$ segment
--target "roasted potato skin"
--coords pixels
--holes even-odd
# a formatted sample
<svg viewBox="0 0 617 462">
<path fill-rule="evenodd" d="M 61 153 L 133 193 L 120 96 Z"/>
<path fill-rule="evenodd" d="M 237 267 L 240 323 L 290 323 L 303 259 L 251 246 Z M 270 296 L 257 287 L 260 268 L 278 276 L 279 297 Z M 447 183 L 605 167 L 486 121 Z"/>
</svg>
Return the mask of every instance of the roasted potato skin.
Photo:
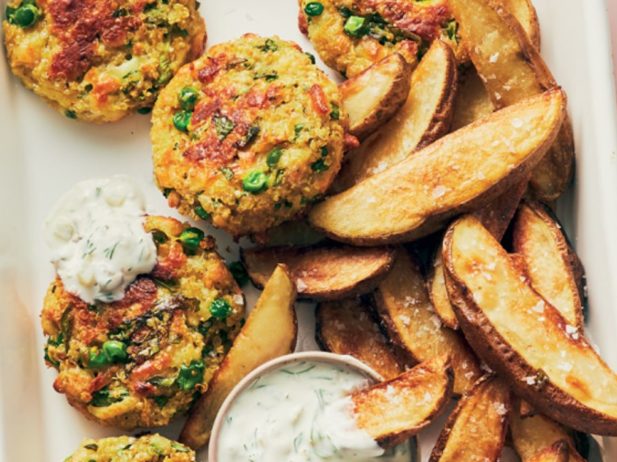
<svg viewBox="0 0 617 462">
<path fill-rule="evenodd" d="M 498 461 L 504 445 L 508 426 L 508 418 L 511 408 L 511 396 L 507 385 L 495 376 L 487 375 L 480 379 L 468 393 L 462 397 L 454 411 L 450 415 L 445 427 L 440 434 L 428 462 L 482 461 L 493 462 Z"/>
<path fill-rule="evenodd" d="M 372 308 L 364 301 L 357 299 L 349 299 L 337 302 L 325 302 L 318 305 L 316 311 L 316 341 L 323 350 L 339 354 L 350 355 L 367 364 L 387 380 L 393 378 L 405 371 L 406 358 L 398 352 L 380 330 L 378 322 L 375 320 Z"/>
<path fill-rule="evenodd" d="M 535 201 L 525 201 L 520 207 L 514 224 L 512 241 L 513 251 L 521 255 L 527 266 L 531 286 L 560 312 L 571 325 L 579 329 L 584 329 L 583 311 L 582 307 L 584 272 L 583 265 L 570 244 L 559 223 L 553 219 L 552 213 L 548 207 Z M 544 264 L 556 264 L 554 268 L 544 268 Z"/>
<path fill-rule="evenodd" d="M 488 117 L 441 139 L 421 151 L 390 168 L 359 183 L 344 192 L 328 198 L 314 207 L 308 216 L 312 225 L 338 241 L 364 246 L 408 242 L 427 235 L 439 229 L 455 215 L 475 210 L 487 204 L 526 178 L 553 142 L 558 132 L 565 113 L 565 94 L 559 90 L 553 90 L 492 114 Z M 501 150 L 487 149 L 495 133 L 505 136 L 505 130 L 509 130 L 509 147 Z M 479 178 L 470 183 L 473 189 L 462 186 L 472 169 Z M 526 123 L 534 125 L 526 135 L 518 125 L 525 126 L 520 117 L 534 118 Z M 498 153 L 507 150 L 518 156 L 502 157 Z M 520 150 L 512 152 L 514 140 L 522 145 Z M 536 131 L 541 126 L 543 131 Z"/>
<path fill-rule="evenodd" d="M 360 74 L 345 81 L 340 85 L 343 107 L 349 118 L 349 132 L 360 139 L 364 139 L 390 120 L 405 103 L 410 92 L 412 68 L 399 53 L 395 53 L 370 66 Z M 385 90 L 375 97 L 375 87 L 386 84 Z"/>
<path fill-rule="evenodd" d="M 539 22 L 536 10 L 531 0 L 500 0 L 504 6 L 518 21 L 529 38 L 530 41 L 539 51 L 541 47 L 541 34 Z"/>
<path fill-rule="evenodd" d="M 456 395 L 461 395 L 471 389 L 481 375 L 479 362 L 461 335 L 442 325 L 435 313 L 427 292 L 424 278 L 418 265 L 405 249 L 397 250 L 397 258 L 391 271 L 379 285 L 374 294 L 376 311 L 386 332 L 392 341 L 418 363 L 443 355 L 449 356 L 454 376 L 453 390 Z"/>
<path fill-rule="evenodd" d="M 617 435 L 617 418 L 581 402 L 570 393 L 555 385 L 544 370 L 532 367 L 523 356 L 527 351 L 517 351 L 491 322 L 476 300 L 470 288 L 465 283 L 455 267 L 453 252 L 458 229 L 469 231 L 474 243 L 482 242 L 484 258 L 488 258 L 487 249 L 499 257 L 499 261 L 491 260 L 491 265 L 495 263 L 500 274 L 513 274 L 511 281 L 517 302 L 533 305 L 532 301 L 543 304 L 543 330 L 534 336 L 547 336 L 550 347 L 557 348 L 558 342 L 568 342 L 563 348 L 576 349 L 579 355 L 585 354 L 584 361 L 593 360 L 599 370 L 598 384 L 610 390 L 617 388 L 617 378 L 582 335 L 572 336 L 566 333 L 566 322 L 556 309 L 547 303 L 521 279 L 520 274 L 504 250 L 490 235 L 477 219 L 467 216 L 458 220 L 449 228 L 444 239 L 444 255 L 446 282 L 451 302 L 466 338 L 474 350 L 487 364 L 510 384 L 517 395 L 529 402 L 539 411 L 561 423 L 580 431 L 606 435 Z M 590 396 L 589 383 L 582 382 L 580 377 L 573 376 L 567 379 L 571 387 L 582 397 Z M 527 314 L 525 305 L 520 305 L 517 315 L 530 319 Z M 462 263 L 471 271 L 475 262 Z M 525 329 L 525 333 L 531 336 L 530 329 L 536 328 L 535 324 Z M 498 296 L 502 299 L 513 294 L 506 294 L 502 290 Z M 587 390 L 584 394 L 579 390 Z M 593 398 L 599 401 L 595 394 Z"/>
<path fill-rule="evenodd" d="M 394 378 L 377 384 L 368 389 L 355 391 L 350 395 L 354 405 L 354 417 L 359 428 L 364 430 L 384 448 L 390 448 L 403 442 L 421 431 L 442 413 L 451 396 L 453 384 L 453 373 L 447 356 L 438 356 L 422 363 Z"/>
<path fill-rule="evenodd" d="M 457 87 L 457 67 L 455 58 L 449 46 L 437 39 L 433 44 L 411 76 L 410 89 L 403 106 L 393 118 L 365 141 L 359 148 L 351 151 L 346 155 L 342 169 L 333 186 L 333 191 L 342 191 L 412 155 L 416 151 L 430 144 L 444 135 L 449 131 L 453 112 L 453 104 Z"/>
<path fill-rule="evenodd" d="M 241 250 L 241 256 L 252 282 L 257 287 L 261 289 L 278 263 L 285 264 L 289 270 L 292 278 L 295 282 L 300 297 L 319 301 L 338 300 L 370 292 L 391 268 L 394 260 L 394 251 L 388 247 L 374 248 L 364 248 L 330 245 L 323 245 L 306 248 L 285 247 Z"/>
<path fill-rule="evenodd" d="M 488 90 L 493 103 L 497 108 L 504 107 L 557 86 L 553 76 L 523 28 L 513 15 L 508 12 L 501 0 L 451 0 L 450 5 L 461 28 L 461 33 L 467 45 L 471 59 Z M 570 183 L 574 169 L 574 148 L 571 124 L 567 116 L 553 146 L 535 169 L 530 182 L 533 194 L 540 199 L 547 202 L 557 199 Z M 485 40 L 489 32 L 493 40 Z"/>
<path fill-rule="evenodd" d="M 585 459 L 576 451 L 575 445 L 571 436 L 563 426 L 540 414 L 523 415 L 523 407 L 529 406 L 523 401 L 514 404 L 510 420 L 510 437 L 513 447 L 516 451 L 523 462 L 531 462 L 536 454 L 544 450 L 561 441 L 565 441 L 569 448 L 569 454 L 565 461 L 576 462 L 584 462 Z"/>
</svg>

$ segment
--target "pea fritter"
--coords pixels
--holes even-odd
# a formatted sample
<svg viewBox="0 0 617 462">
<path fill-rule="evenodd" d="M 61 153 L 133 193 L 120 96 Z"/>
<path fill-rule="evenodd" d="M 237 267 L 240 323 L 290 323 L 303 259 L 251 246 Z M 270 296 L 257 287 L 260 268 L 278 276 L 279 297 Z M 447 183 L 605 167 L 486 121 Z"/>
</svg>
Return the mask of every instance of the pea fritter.
<svg viewBox="0 0 617 462">
<path fill-rule="evenodd" d="M 167 197 L 170 206 L 178 208 L 180 212 L 195 219 L 204 219 L 236 236 L 260 233 L 300 214 L 326 192 L 340 168 L 343 152 L 345 115 L 341 108 L 341 98 L 337 85 L 315 66 L 312 57 L 304 52 L 295 44 L 276 37 L 268 38 L 248 34 L 237 40 L 215 46 L 199 59 L 183 67 L 161 94 L 154 108 L 152 132 L 154 171 L 157 184 Z"/>
<path fill-rule="evenodd" d="M 299 0 L 299 25 L 301 32 L 308 36 L 320 56 L 327 65 L 349 77 L 355 76 L 373 64 L 395 52 L 400 54 L 413 66 L 436 38 L 451 44 L 459 60 L 464 60 L 465 50 L 459 45 L 458 26 L 449 10 L 446 0 Z"/>
<path fill-rule="evenodd" d="M 76 451 L 63 462 L 195 462 L 196 458 L 194 451 L 187 447 L 157 434 L 140 436 L 139 438 L 126 436 L 105 438 L 98 440 L 88 439 L 84 440 Z"/>
<path fill-rule="evenodd" d="M 10 0 L 5 12 L 3 27 L 8 58 L 12 71 L 27 87 L 46 99 L 57 109 L 69 117 L 95 122 L 109 122 L 117 120 L 136 110 L 146 112 L 153 104 L 159 91 L 182 65 L 202 54 L 205 37 L 205 25 L 197 10 L 197 0 L 72 0 Z"/>
<path fill-rule="evenodd" d="M 59 277 L 49 286 L 41 315 L 44 334 L 48 337 L 45 349 L 45 361 L 59 371 L 53 388 L 67 396 L 68 402 L 90 418 L 103 424 L 125 428 L 162 426 L 187 409 L 196 396 L 207 389 L 208 384 L 240 328 L 244 312 L 244 298 L 233 277 L 214 249 L 214 241 L 197 228 L 192 228 L 173 219 L 149 216 L 144 223 L 146 231 L 152 233 L 157 249 L 157 264 L 150 274 L 141 276 L 128 287 L 122 300 L 116 302 L 88 304 L 65 290 Z"/>
</svg>

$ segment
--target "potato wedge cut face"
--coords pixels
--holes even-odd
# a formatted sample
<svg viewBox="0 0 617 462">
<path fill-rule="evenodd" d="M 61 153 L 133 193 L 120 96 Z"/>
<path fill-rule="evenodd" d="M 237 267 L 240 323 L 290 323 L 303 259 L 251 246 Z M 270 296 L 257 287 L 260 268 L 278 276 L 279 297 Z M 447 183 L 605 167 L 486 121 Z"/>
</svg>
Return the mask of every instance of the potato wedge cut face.
<svg viewBox="0 0 617 462">
<path fill-rule="evenodd" d="M 376 173 L 382 171 L 406 158 L 418 149 L 428 145 L 449 131 L 457 80 L 457 70 L 456 61 L 449 46 L 440 41 L 435 41 L 416 69 L 411 77 L 411 87 L 404 105 L 392 119 L 357 149 L 348 153 L 345 163 L 334 185 L 335 190 L 341 191 Z"/>
<path fill-rule="evenodd" d="M 399 53 L 395 53 L 374 64 L 362 73 L 343 82 L 340 86 L 344 111 L 348 114 L 349 130 L 352 135 L 362 139 L 369 135 L 392 118 L 405 102 L 408 96 L 411 82 L 412 68 Z"/>
<path fill-rule="evenodd" d="M 351 396 L 354 406 L 354 417 L 359 428 L 364 430 L 385 449 L 401 443 L 417 433 L 431 423 L 443 411 L 451 396 L 452 386 L 452 373 L 447 357 L 441 356 L 422 363 L 399 376 L 366 389 L 355 391 Z"/>
<path fill-rule="evenodd" d="M 429 462 L 494 462 L 498 461 L 503 448 L 507 430 L 508 415 L 511 407 L 510 398 L 510 390 L 505 384 L 495 377 L 489 377 L 480 380 L 461 400 L 449 418 L 445 428 L 443 429 L 431 454 Z"/>
<path fill-rule="evenodd" d="M 400 248 L 393 268 L 385 279 L 379 284 L 375 294 L 377 312 L 391 339 L 410 355 L 415 361 L 420 362 L 444 355 L 449 357 L 454 374 L 454 393 L 459 395 L 469 390 L 481 375 L 479 363 L 461 335 L 444 326 L 435 312 L 428 296 L 424 278 L 416 264 L 404 250 Z"/>
<path fill-rule="evenodd" d="M 499 240 L 503 237 L 510 223 L 527 188 L 527 180 L 525 179 L 507 191 L 492 202 L 473 213 L 491 233 Z M 458 321 L 449 300 L 446 288 L 441 249 L 435 253 L 432 267 L 428 279 L 429 294 L 435 310 L 446 326 L 452 329 L 458 329 Z"/>
<path fill-rule="evenodd" d="M 517 20 L 506 9 L 500 0 L 451 0 L 450 5 L 461 29 L 461 33 L 468 46 L 471 59 L 483 81 L 494 104 L 497 108 L 508 106 L 557 86 L 556 82 L 536 49 Z M 571 124 L 567 119 L 555 143 L 539 164 L 531 179 L 531 185 L 536 195 L 544 201 L 554 201 L 566 188 L 572 177 L 574 165 L 574 150 Z"/>
<path fill-rule="evenodd" d="M 516 18 L 529 38 L 531 43 L 539 50 L 541 46 L 541 38 L 539 22 L 535 8 L 530 0 L 501 0 L 506 9 Z"/>
<path fill-rule="evenodd" d="M 404 371 L 402 361 L 396 354 L 388 340 L 381 331 L 368 305 L 357 299 L 350 299 L 337 302 L 327 302 L 319 304 L 316 311 L 317 324 L 316 331 L 316 340 L 323 349 L 334 353 L 352 356 L 368 365 L 386 379 L 396 377 Z"/>
<path fill-rule="evenodd" d="M 571 462 L 585 462 L 575 449 L 574 442 L 563 426 L 540 414 L 537 414 L 532 416 L 522 417 L 518 411 L 513 410 L 510 419 L 510 433 L 513 446 L 523 462 L 529 462 L 533 460 L 536 455 L 549 448 L 560 441 L 565 441 L 569 449 L 568 457 L 564 460 Z"/>
<path fill-rule="evenodd" d="M 320 300 L 335 300 L 370 292 L 391 267 L 394 260 L 393 251 L 388 248 L 364 248 L 327 246 L 301 249 L 290 247 L 242 250 L 242 259 L 255 286 L 261 287 L 269 278 L 278 263 L 286 264 L 296 285 L 299 296 Z"/>
<path fill-rule="evenodd" d="M 365 180 L 344 192 L 331 197 L 313 208 L 309 216 L 311 224 L 337 240 L 363 245 L 409 241 L 423 236 L 439 228 L 453 215 L 482 207 L 525 178 L 553 142 L 563 119 L 565 108 L 565 96 L 560 90 L 554 90 L 492 114 L 488 117 L 441 139 L 421 151 L 390 168 Z"/>
<path fill-rule="evenodd" d="M 531 285 L 543 298 L 557 309 L 572 327 L 580 330 L 584 328 L 582 303 L 577 280 L 582 278 L 581 272 L 582 268 L 574 252 L 570 247 L 560 227 L 539 203 L 525 202 L 519 209 L 513 231 L 513 250 L 523 257 Z"/>
<path fill-rule="evenodd" d="M 208 442 L 215 417 L 221 405 L 231 390 L 246 374 L 267 361 L 293 351 L 296 342 L 297 330 L 297 323 L 294 305 L 296 292 L 294 284 L 284 266 L 279 266 L 274 272 L 240 332 L 205 393 L 194 403 L 180 436 L 180 441 L 196 450 Z"/>
<path fill-rule="evenodd" d="M 567 322 L 555 308 L 549 304 L 528 285 L 506 252 L 477 219 L 468 216 L 458 220 L 447 232 L 444 244 L 444 260 L 446 271 L 446 281 L 451 302 L 467 339 L 478 355 L 509 381 L 519 395 L 528 401 L 541 412 L 566 425 L 581 431 L 599 434 L 617 434 L 617 376 L 603 361 L 582 335 L 568 333 Z"/>
<path fill-rule="evenodd" d="M 528 462 L 568 462 L 569 454 L 569 447 L 565 441 L 560 441 L 551 446 L 546 448 L 542 450 L 531 458 Z"/>
<path fill-rule="evenodd" d="M 453 108 L 453 115 L 451 127 L 452 132 L 468 125 L 477 120 L 487 116 L 494 111 L 494 106 L 482 81 L 473 67 L 469 67 L 461 72 L 459 79 L 459 83 Z"/>
</svg>

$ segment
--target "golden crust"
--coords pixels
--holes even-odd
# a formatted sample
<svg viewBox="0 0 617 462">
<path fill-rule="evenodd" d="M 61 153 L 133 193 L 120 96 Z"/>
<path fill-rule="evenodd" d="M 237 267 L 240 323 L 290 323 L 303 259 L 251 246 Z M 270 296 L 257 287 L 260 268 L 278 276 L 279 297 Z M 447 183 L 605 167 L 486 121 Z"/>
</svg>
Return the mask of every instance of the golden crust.
<svg viewBox="0 0 617 462">
<path fill-rule="evenodd" d="M 412 155 L 416 151 L 427 146 L 449 132 L 454 100 L 457 88 L 457 66 L 450 47 L 440 40 L 436 40 L 412 74 L 410 88 L 404 105 L 396 115 L 377 132 L 370 137 L 358 148 L 347 154 L 341 172 L 334 185 L 337 191 L 346 189 L 376 173 L 380 172 Z"/>
<path fill-rule="evenodd" d="M 365 246 L 410 241 L 429 234 L 440 228 L 454 215 L 475 210 L 491 202 L 510 188 L 524 180 L 551 145 L 557 134 L 565 113 L 565 95 L 559 90 L 553 90 L 495 113 L 439 140 L 410 157 L 382 172 L 370 177 L 341 193 L 330 197 L 312 209 L 308 217 L 312 225 L 336 240 Z"/>
<path fill-rule="evenodd" d="M 460 395 L 469 390 L 481 375 L 479 362 L 461 335 L 444 326 L 436 316 L 428 296 L 423 275 L 420 272 L 419 268 L 404 249 L 399 249 L 394 266 L 385 279 L 379 284 L 375 294 L 376 310 L 386 331 L 392 340 L 416 362 L 421 362 L 442 355 L 449 356 L 454 376 L 454 393 Z"/>
<path fill-rule="evenodd" d="M 339 169 L 343 153 L 345 116 L 338 87 L 293 43 L 276 37 L 264 38 L 248 33 L 240 39 L 214 46 L 201 58 L 183 67 L 161 94 L 154 108 L 152 132 L 154 172 L 157 185 L 167 194 L 169 203 L 183 214 L 197 219 L 209 216 L 214 226 L 223 228 L 235 236 L 260 233 L 299 214 L 326 191 Z M 190 111 L 181 109 L 179 95 L 186 86 L 195 89 L 197 100 Z M 186 114 L 191 120 L 185 132 L 175 127 L 173 120 L 176 114 Z M 198 216 L 194 209 L 199 206 L 204 210 Z M 278 156 L 270 156 L 274 150 L 279 150 Z"/>
<path fill-rule="evenodd" d="M 528 284 L 506 252 L 477 219 L 468 216 L 458 220 L 449 229 L 444 240 L 444 257 L 446 280 L 449 296 L 465 336 L 476 353 L 511 385 L 515 392 L 544 414 L 572 428 L 588 433 L 617 435 L 617 375 L 610 369 L 580 332 L 568 328 L 568 324 L 559 311 L 544 300 Z"/>
<path fill-rule="evenodd" d="M 353 392 L 351 396 L 354 406 L 354 418 L 359 428 L 365 431 L 382 447 L 389 448 L 401 443 L 418 433 L 436 419 L 444 410 L 451 397 L 453 381 L 453 374 L 447 356 L 437 356 L 418 365 L 396 377 L 364 389 Z"/>
<path fill-rule="evenodd" d="M 103 2 L 95 0 L 78 0 L 71 2 L 50 0 L 37 2 L 37 7 L 41 12 L 41 17 L 32 27 L 24 28 L 5 20 L 3 24 L 7 53 L 12 72 L 30 89 L 47 100 L 54 107 L 69 117 L 92 122 L 113 122 L 138 109 L 151 107 L 159 91 L 183 64 L 201 54 L 205 40 L 205 24 L 198 12 L 194 0 L 172 0 L 165 2 L 134 0 L 122 0 L 114 2 Z M 13 0 L 9 6 L 18 8 L 20 0 Z"/>
<path fill-rule="evenodd" d="M 327 302 L 319 304 L 316 311 L 316 341 L 324 350 L 339 354 L 350 355 L 367 364 L 387 380 L 400 375 L 404 370 L 404 363 L 392 347 L 389 341 L 380 330 L 379 324 L 375 321 L 371 307 L 366 303 L 357 299 L 350 299 L 337 302 Z"/>
<path fill-rule="evenodd" d="M 157 434 L 138 437 L 122 436 L 105 438 L 97 440 L 91 439 L 84 440 L 73 454 L 63 462 L 91 462 L 95 460 L 101 462 L 196 462 L 195 453 L 187 447 Z"/>
<path fill-rule="evenodd" d="M 258 287 L 263 287 L 274 270 L 277 264 L 281 263 L 287 266 L 298 290 L 299 296 L 319 300 L 335 300 L 364 294 L 371 291 L 390 269 L 394 260 L 392 250 L 388 248 L 358 248 L 342 246 L 325 246 L 310 248 L 300 248 L 288 247 L 242 250 L 242 258 L 252 282 Z"/>
<path fill-rule="evenodd" d="M 539 53 L 538 49 L 533 45 L 519 22 L 506 9 L 501 0 L 451 0 L 451 8 L 461 27 L 461 32 L 469 50 L 471 59 L 486 87 L 493 104 L 498 108 L 514 104 L 524 99 L 557 87 L 555 80 Z M 534 170 L 530 183 L 532 191 L 536 197 L 547 202 L 557 199 L 570 183 L 574 169 L 574 149 L 571 123 L 566 116 L 561 130 L 550 150 Z"/>
<path fill-rule="evenodd" d="M 170 218 L 148 217 L 144 228 L 150 232 L 156 231 L 158 260 L 152 273 L 138 278 L 127 290 L 120 302 L 87 304 L 65 290 L 59 277 L 51 284 L 44 301 L 41 317 L 44 334 L 49 338 L 45 350 L 47 363 L 59 371 L 53 387 L 65 395 L 70 403 L 88 417 L 103 424 L 127 428 L 161 426 L 189 407 L 195 393 L 204 391 L 236 334 L 244 311 L 243 295 L 223 262 L 214 250 L 214 241 L 208 238 L 202 240 L 201 248 L 195 255 L 186 255 L 177 239 L 181 232 L 189 226 Z M 103 345 L 108 341 L 122 342 L 127 355 L 125 361 L 100 366 L 92 359 L 103 351 Z M 195 373 L 203 372 L 202 378 L 189 387 L 182 383 L 181 375 L 191 371 L 191 364 Z M 227 305 L 228 313 L 217 317 L 211 309 L 214 300 Z"/>
<path fill-rule="evenodd" d="M 450 415 L 447 422 L 438 439 L 428 462 L 447 462 L 470 461 L 497 462 L 500 457 L 504 444 L 508 426 L 508 415 L 511 409 L 510 392 L 507 386 L 502 381 L 495 377 L 485 376 L 460 400 L 456 408 Z"/>
</svg>

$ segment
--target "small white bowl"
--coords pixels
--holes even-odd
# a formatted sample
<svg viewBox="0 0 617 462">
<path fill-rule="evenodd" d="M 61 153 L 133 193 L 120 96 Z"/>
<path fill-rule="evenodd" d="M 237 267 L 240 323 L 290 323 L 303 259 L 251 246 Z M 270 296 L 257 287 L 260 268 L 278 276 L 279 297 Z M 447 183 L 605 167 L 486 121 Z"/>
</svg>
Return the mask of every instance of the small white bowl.
<svg viewBox="0 0 617 462">
<path fill-rule="evenodd" d="M 259 377 L 273 370 L 278 369 L 292 363 L 303 361 L 310 361 L 334 364 L 340 366 L 346 366 L 359 372 L 364 375 L 373 382 L 378 382 L 383 380 L 382 376 L 371 368 L 358 360 L 350 356 L 316 351 L 294 353 L 279 357 L 267 362 L 255 369 L 243 378 L 233 389 L 227 397 L 219 410 L 212 429 L 208 451 L 208 462 L 226 462 L 218 460 L 218 442 L 225 416 L 237 397 Z"/>
</svg>

